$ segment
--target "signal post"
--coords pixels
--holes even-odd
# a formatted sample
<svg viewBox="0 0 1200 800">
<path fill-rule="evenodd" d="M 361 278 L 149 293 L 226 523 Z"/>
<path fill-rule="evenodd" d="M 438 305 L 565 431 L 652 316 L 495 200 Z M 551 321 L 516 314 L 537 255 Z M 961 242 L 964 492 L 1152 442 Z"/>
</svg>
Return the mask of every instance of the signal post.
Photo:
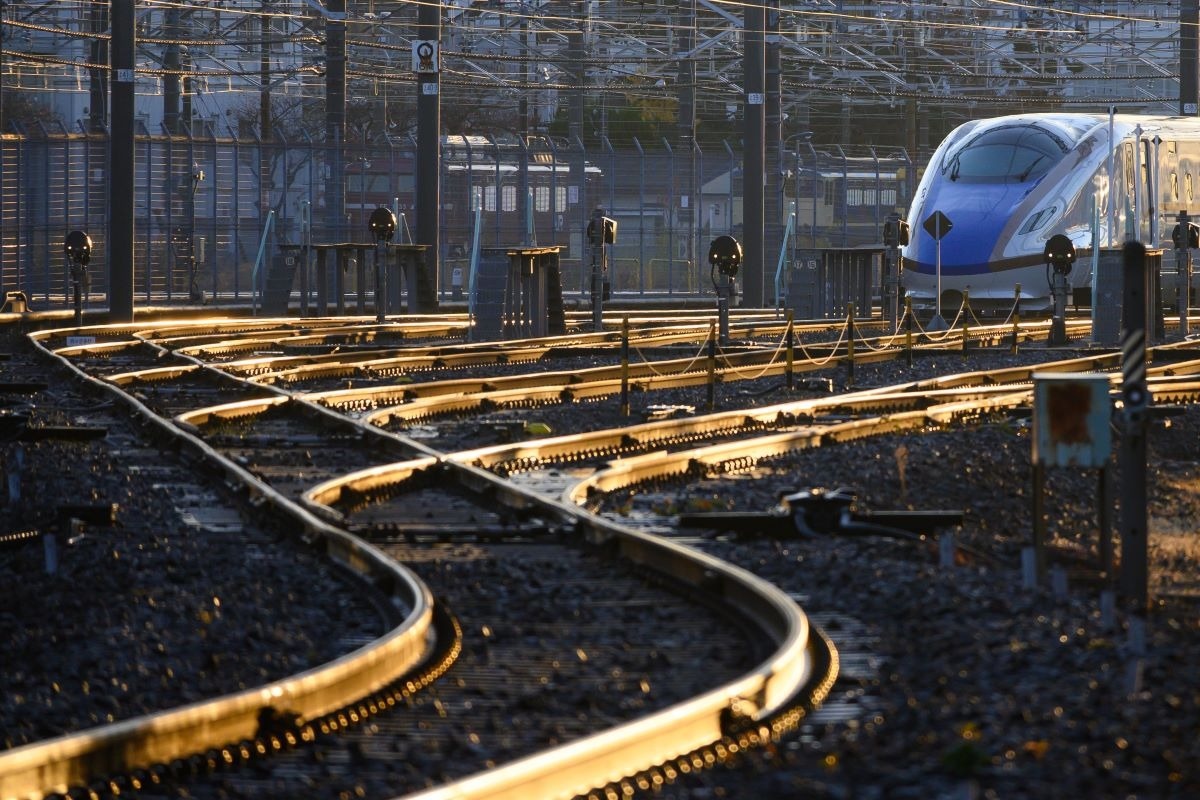
<svg viewBox="0 0 1200 800">
<path fill-rule="evenodd" d="M 1045 262 L 1052 268 L 1051 288 L 1053 297 L 1053 316 L 1049 339 L 1049 345 L 1060 346 L 1067 344 L 1065 325 L 1066 302 L 1069 289 L 1068 277 L 1076 260 L 1076 250 L 1070 239 L 1063 234 L 1055 234 L 1048 241 L 1044 249 Z"/>
<path fill-rule="evenodd" d="M 1186 337 L 1189 333 L 1189 316 L 1192 269 L 1191 251 L 1200 247 L 1200 227 L 1191 222 L 1187 210 L 1181 210 L 1178 215 L 1177 222 L 1171 237 L 1176 250 L 1177 276 L 1177 297 L 1180 332 L 1181 337 Z"/>
<path fill-rule="evenodd" d="M 591 297 L 593 317 L 593 329 L 598 332 L 603 330 L 603 302 L 608 297 L 610 290 L 608 271 L 607 245 L 615 244 L 617 233 L 617 221 L 607 217 L 605 209 L 601 207 L 596 207 L 586 229 L 587 238 L 591 249 Z"/>
<path fill-rule="evenodd" d="M 743 260 L 743 252 L 741 244 L 732 236 L 724 235 L 714 240 L 710 245 L 708 256 L 711 267 L 711 279 L 717 295 L 718 309 L 719 337 L 722 345 L 727 345 L 729 340 L 729 311 L 730 301 L 736 291 L 734 281 Z"/>
<path fill-rule="evenodd" d="M 897 213 L 893 212 L 886 218 L 883 229 L 886 261 L 884 287 L 884 301 L 889 324 L 894 332 L 898 324 L 900 299 L 900 271 L 899 248 L 908 245 L 910 228 L 907 222 Z"/>
</svg>

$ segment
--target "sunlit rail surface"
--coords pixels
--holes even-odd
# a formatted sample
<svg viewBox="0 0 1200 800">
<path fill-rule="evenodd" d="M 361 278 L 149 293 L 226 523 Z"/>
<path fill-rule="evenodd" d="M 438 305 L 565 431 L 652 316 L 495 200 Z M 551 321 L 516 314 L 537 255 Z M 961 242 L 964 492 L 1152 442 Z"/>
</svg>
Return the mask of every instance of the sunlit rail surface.
<svg viewBox="0 0 1200 800">
<path fill-rule="evenodd" d="M 422 562 L 475 558 L 497 565 L 495 576 L 561 593 L 567 584 L 623 594 L 633 607 L 662 605 L 664 616 L 630 627 L 650 637 L 674 615 L 735 620 L 725 633 L 712 626 L 692 633 L 713 652 L 694 672 L 677 678 L 687 696 L 666 695 L 616 718 L 567 730 L 560 744 L 548 748 L 514 740 L 502 763 L 464 763 L 444 788 L 396 787 L 423 797 L 568 797 L 650 786 L 786 735 L 826 695 L 837 674 L 837 654 L 790 596 L 743 570 L 597 511 L 602 495 L 640 485 L 737 474 L 790 452 L 898 430 L 920 430 L 1029 408 L 1034 372 L 1106 372 L 1119 382 L 1120 353 L 1098 350 L 1072 358 L 1024 357 L 1002 367 L 972 368 L 972 355 L 1012 352 L 1047 335 L 1047 322 L 888 332 L 877 322 L 792 324 L 770 312 L 734 316 L 724 345 L 706 316 L 631 314 L 604 330 L 536 340 L 472 343 L 465 318 L 277 320 L 160 321 L 33 333 L 37 345 L 116 397 L 160 436 L 201 459 L 253 504 L 290 519 L 296 535 L 391 599 L 400 619 L 387 635 L 311 672 L 181 709 L 163 711 L 0 754 L 0 797 L 27 797 L 105 781 L 114 791 L 169 780 L 203 780 L 201 768 L 183 776 L 161 767 L 187 759 L 217 769 L 265 757 L 284 758 L 318 737 L 349 735 L 369 719 L 388 719 L 398 738 L 413 735 L 403 721 L 413 698 L 435 685 L 445 703 L 457 688 L 483 697 L 491 680 L 540 680 L 538 669 L 517 677 L 521 650 L 493 643 L 492 665 L 463 658 L 463 629 L 484 630 L 513 607 L 488 608 L 447 581 L 420 577 Z M 854 365 L 961 350 L 962 373 L 883 387 L 855 388 Z M 1154 349 L 1149 384 L 1156 399 L 1195 403 L 1200 390 L 1194 341 Z M 531 423 L 515 412 L 534 408 L 554 425 Z M 1086 337 L 1087 323 L 1071 322 L 1067 334 Z M 752 663 L 740 663 L 734 652 L 755 653 Z"/>
</svg>

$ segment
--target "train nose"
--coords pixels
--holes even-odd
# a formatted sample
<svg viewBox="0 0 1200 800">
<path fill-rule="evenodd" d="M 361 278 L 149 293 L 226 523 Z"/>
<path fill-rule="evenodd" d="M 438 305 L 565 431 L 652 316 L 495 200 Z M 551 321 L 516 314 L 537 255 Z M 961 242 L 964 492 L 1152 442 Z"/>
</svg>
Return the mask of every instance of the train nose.
<svg viewBox="0 0 1200 800">
<path fill-rule="evenodd" d="M 1001 233 L 1010 215 L 1003 210 L 1005 197 L 979 191 L 973 196 L 960 198 L 942 197 L 939 203 L 926 205 L 918 215 L 919 219 L 909 246 L 904 255 L 909 268 L 925 274 L 933 274 L 939 257 L 943 276 L 967 275 L 980 271 L 986 271 L 988 263 L 994 260 Z"/>
</svg>

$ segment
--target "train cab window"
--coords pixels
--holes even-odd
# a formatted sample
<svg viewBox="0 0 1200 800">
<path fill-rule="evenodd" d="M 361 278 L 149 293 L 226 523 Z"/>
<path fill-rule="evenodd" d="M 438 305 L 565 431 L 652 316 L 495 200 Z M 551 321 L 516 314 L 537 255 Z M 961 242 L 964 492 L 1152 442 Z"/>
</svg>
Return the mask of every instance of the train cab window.
<svg viewBox="0 0 1200 800">
<path fill-rule="evenodd" d="M 943 163 L 941 171 L 953 181 L 996 183 L 1015 181 L 1021 183 L 1044 174 L 1065 156 L 1068 148 L 1059 138 L 1040 128 L 1030 125 L 1017 125 L 997 128 L 983 132 L 949 155 Z"/>
<path fill-rule="evenodd" d="M 1192 176 L 1190 172 L 1185 174 L 1185 187 L 1186 201 L 1190 204 L 1193 199 L 1193 191 Z"/>
<path fill-rule="evenodd" d="M 1179 182 L 1178 173 L 1172 172 L 1170 177 L 1171 179 L 1171 192 L 1172 200 L 1178 201 L 1179 197 Z"/>
</svg>

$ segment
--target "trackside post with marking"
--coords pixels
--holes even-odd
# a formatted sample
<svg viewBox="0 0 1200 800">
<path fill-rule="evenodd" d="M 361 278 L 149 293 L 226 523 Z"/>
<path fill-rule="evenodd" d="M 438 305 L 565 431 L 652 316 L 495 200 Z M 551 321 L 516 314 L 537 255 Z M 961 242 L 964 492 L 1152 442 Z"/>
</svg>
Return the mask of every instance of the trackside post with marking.
<svg viewBox="0 0 1200 800">
<path fill-rule="evenodd" d="M 622 320 L 620 355 L 621 388 L 620 397 L 620 412 L 623 417 L 628 417 L 630 413 L 629 382 L 629 319 L 626 315 Z"/>
<path fill-rule="evenodd" d="M 1020 308 L 1021 292 L 1021 284 L 1017 283 L 1014 289 L 1014 303 L 1012 315 L 1013 323 L 1011 347 L 1011 351 L 1015 356 L 1019 351 Z"/>
<path fill-rule="evenodd" d="M 1121 545 L 1120 592 L 1127 604 L 1140 613 L 1147 608 L 1146 418 L 1149 399 L 1146 381 L 1146 311 L 1145 300 L 1146 278 L 1146 248 L 1138 242 L 1129 242 L 1124 246 L 1123 259 L 1124 282 L 1123 299 L 1123 327 L 1121 344 L 1122 372 L 1123 427 L 1119 452 L 1119 466 L 1121 475 L 1119 521 Z"/>
<path fill-rule="evenodd" d="M 787 389 L 791 390 L 795 388 L 794 375 L 794 348 L 795 340 L 793 311 L 788 309 L 786 315 L 786 381 Z"/>
</svg>

